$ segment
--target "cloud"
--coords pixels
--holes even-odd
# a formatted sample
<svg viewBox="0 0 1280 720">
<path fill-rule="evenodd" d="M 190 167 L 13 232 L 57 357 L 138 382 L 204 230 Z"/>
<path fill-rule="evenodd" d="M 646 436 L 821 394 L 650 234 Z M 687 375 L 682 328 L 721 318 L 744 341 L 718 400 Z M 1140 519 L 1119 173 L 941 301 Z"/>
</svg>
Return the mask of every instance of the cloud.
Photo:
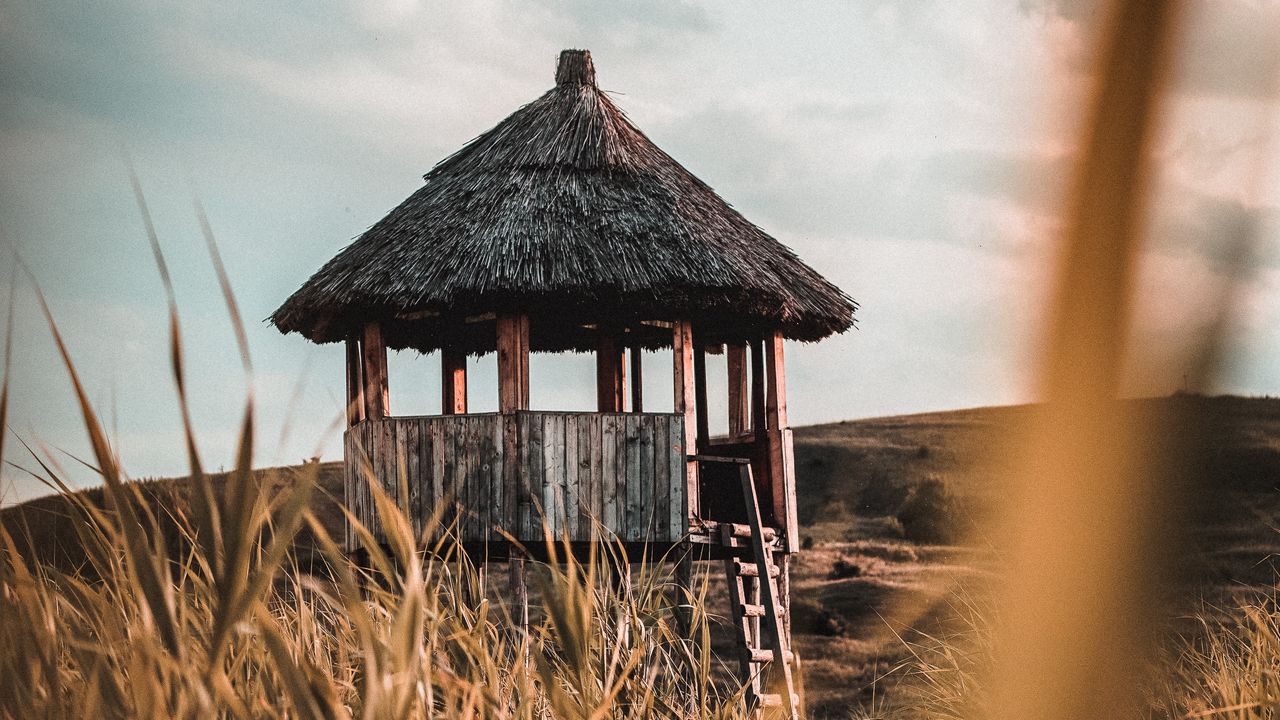
<svg viewBox="0 0 1280 720">
<path fill-rule="evenodd" d="M 784 107 L 777 112 L 791 121 L 773 123 L 773 114 L 758 114 L 732 107 L 692 112 L 652 134 L 669 152 L 767 230 L 783 228 L 796 235 L 885 237 L 1008 248 L 1025 241 L 1028 228 L 1006 222 L 1014 212 L 1048 230 L 1062 193 L 1061 183 L 1071 159 L 1067 154 L 981 148 L 942 138 L 922 146 L 911 142 L 912 132 L 904 129 L 887 107 L 869 104 L 837 107 L 827 103 L 816 116 Z M 882 134 L 883 139 L 849 138 L 864 131 Z M 982 237 L 978 228 L 993 234 Z M 1004 236 L 1007 230 L 1021 239 Z"/>
<path fill-rule="evenodd" d="M 1275 28 L 1280 25 L 1280 5 L 1270 0 L 1195 0 L 1188 2 L 1178 18 L 1180 34 L 1173 80 L 1175 89 L 1183 93 L 1256 99 L 1268 98 L 1276 94 L 1275 76 L 1280 58 L 1274 35 Z M 1022 1 L 1021 7 L 1025 12 L 1060 18 L 1081 26 L 1100 24 L 1105 17 L 1106 5 L 1095 0 Z M 1078 55 L 1073 69 L 1087 73 L 1091 68 L 1085 55 Z"/>
<path fill-rule="evenodd" d="M 1245 272 L 1257 267 L 1280 267 L 1280 249 L 1272 242 L 1280 215 L 1275 207 L 1251 207 L 1236 199 L 1219 197 L 1184 187 L 1172 189 L 1160 197 L 1155 213 L 1156 217 L 1150 234 L 1153 246 L 1163 252 L 1196 256 L 1217 272 L 1228 272 L 1238 269 Z"/>
<path fill-rule="evenodd" d="M 712 31 L 716 24 L 703 6 L 684 0 L 665 1 L 649 0 L 612 5 L 606 5 L 588 0 L 539 0 L 539 4 L 556 15 L 561 23 L 568 24 L 577 32 L 596 34 L 602 29 L 620 46 L 636 48 L 655 43 L 670 47 L 696 38 Z"/>
<path fill-rule="evenodd" d="M 1185 38 L 1179 60 L 1180 86 L 1190 93 L 1253 98 L 1271 98 L 1276 92 L 1275 75 L 1280 68 L 1277 64 L 1280 54 L 1276 44 L 1275 29 L 1280 26 L 1280 4 L 1264 0 L 1200 0 L 1191 4 L 1186 19 Z"/>
</svg>

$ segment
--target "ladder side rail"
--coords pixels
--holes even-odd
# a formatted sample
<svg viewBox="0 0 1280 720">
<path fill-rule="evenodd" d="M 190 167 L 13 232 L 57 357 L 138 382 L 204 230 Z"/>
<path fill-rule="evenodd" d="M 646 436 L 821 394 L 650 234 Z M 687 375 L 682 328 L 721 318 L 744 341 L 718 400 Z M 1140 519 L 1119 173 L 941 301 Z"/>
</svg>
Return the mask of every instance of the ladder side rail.
<svg viewBox="0 0 1280 720">
<path fill-rule="evenodd" d="M 746 579 L 738 572 L 737 559 L 731 555 L 724 560 L 731 610 L 734 626 L 739 635 L 738 658 L 739 676 L 747 691 L 745 699 L 749 712 L 755 714 L 758 709 L 761 691 L 760 674 L 753 666 L 752 657 L 752 648 L 758 637 L 758 620 L 744 613 L 744 603 L 751 603 L 751 596 L 744 587 Z M 723 533 L 728 534 L 728 530 L 724 528 Z"/>
<path fill-rule="evenodd" d="M 752 529 L 751 537 L 752 547 L 759 573 L 758 582 L 761 597 L 760 604 L 765 607 L 764 624 L 770 635 L 776 674 L 781 680 L 781 705 L 784 717 L 794 720 L 798 719 L 790 661 L 792 657 L 780 618 L 780 608 L 777 601 L 776 585 L 771 572 L 772 565 L 771 552 L 765 543 L 756 490 L 750 464 L 740 464 L 740 478 L 750 525 Z"/>
</svg>

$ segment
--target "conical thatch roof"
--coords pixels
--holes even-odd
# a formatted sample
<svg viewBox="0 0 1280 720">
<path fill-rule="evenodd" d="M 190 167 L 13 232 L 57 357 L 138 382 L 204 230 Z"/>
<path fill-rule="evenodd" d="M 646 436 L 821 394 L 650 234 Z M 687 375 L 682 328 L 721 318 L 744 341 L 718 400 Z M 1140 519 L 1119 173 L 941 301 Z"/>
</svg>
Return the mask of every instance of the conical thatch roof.
<svg viewBox="0 0 1280 720">
<path fill-rule="evenodd" d="M 579 330 L 585 324 L 613 321 L 693 319 L 710 340 L 743 340 L 779 328 L 791 339 L 816 340 L 851 327 L 855 302 L 744 217 L 643 135 L 597 85 L 589 52 L 565 51 L 561 56 L 554 88 L 441 162 L 425 176 L 426 184 L 348 246 L 293 294 L 269 319 L 283 332 L 298 332 L 316 342 L 340 340 L 369 320 L 381 320 L 389 346 L 432 350 L 449 341 L 479 352 L 491 334 L 467 332 L 462 319 L 508 310 L 530 313 L 533 348 L 556 350 L 591 346 Z"/>
</svg>

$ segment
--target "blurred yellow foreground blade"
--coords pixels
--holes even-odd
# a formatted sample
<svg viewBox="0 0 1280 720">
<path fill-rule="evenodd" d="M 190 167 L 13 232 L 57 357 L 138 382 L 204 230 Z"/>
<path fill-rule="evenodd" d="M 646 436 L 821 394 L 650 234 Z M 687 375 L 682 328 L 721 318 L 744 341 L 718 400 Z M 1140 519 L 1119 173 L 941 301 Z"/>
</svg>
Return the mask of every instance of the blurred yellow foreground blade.
<svg viewBox="0 0 1280 720">
<path fill-rule="evenodd" d="M 1074 180 L 1039 369 L 1039 398 L 1045 401 L 1023 435 L 999 534 L 1006 572 L 997 622 L 997 653 L 989 682 L 990 707 L 974 712 L 1003 720 L 1095 719 L 1131 716 L 1141 699 L 1140 671 L 1148 649 L 1144 603 L 1159 571 L 1144 554 L 1158 472 L 1145 456 L 1134 423 L 1121 416 L 1114 401 L 1125 356 L 1131 295 L 1149 186 L 1148 153 L 1162 99 L 1161 88 L 1172 53 L 1176 2 L 1146 1 L 1114 3 L 1099 39 L 1094 93 Z"/>
</svg>

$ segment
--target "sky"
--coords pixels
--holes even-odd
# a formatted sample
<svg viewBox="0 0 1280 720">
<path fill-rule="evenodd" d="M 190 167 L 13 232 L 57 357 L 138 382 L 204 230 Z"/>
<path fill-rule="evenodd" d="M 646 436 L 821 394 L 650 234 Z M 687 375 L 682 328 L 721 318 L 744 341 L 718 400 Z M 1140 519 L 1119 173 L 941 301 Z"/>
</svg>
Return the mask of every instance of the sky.
<svg viewBox="0 0 1280 720">
<path fill-rule="evenodd" d="M 818 344 L 789 344 L 787 372 L 792 425 L 1035 400 L 1033 373 L 1040 307 L 1049 288 L 1063 195 L 1088 97 L 1099 9 L 1090 2 L 939 1 L 744 3 L 535 1 L 261 3 L 137 0 L 102 3 L 0 0 L 0 278 L 15 287 L 0 300 L 14 315 L 11 394 L 0 502 L 13 503 L 48 491 L 27 473 L 38 466 L 23 443 L 78 485 L 94 484 L 84 427 L 35 294 L 42 292 L 128 473 L 135 478 L 181 474 L 186 466 L 169 356 L 166 298 L 128 177 L 132 166 L 143 188 L 175 284 L 194 425 L 206 468 L 231 464 L 247 396 L 255 397 L 255 461 L 262 465 L 340 458 L 344 352 L 276 332 L 262 320 L 324 262 L 416 189 L 433 164 L 551 87 L 559 50 L 585 47 L 593 52 L 600 84 L 651 139 L 860 303 L 856 329 Z M 1178 61 L 1153 154 L 1157 169 L 1132 342 L 1160 349 L 1170 362 L 1126 384 L 1128 394 L 1167 394 L 1182 387 L 1187 339 L 1208 323 L 1227 279 L 1235 276 L 1235 315 L 1222 378 L 1208 391 L 1280 395 L 1280 251 L 1277 247 L 1273 87 L 1277 2 L 1201 0 L 1189 4 Z M 533 358 L 533 408 L 590 409 L 593 359 L 582 355 Z M 390 366 L 392 412 L 406 414 L 438 412 L 439 365 L 435 358 L 397 352 Z M 206 211 L 247 327 L 254 368 L 246 377 L 193 203 L 197 198 Z M 492 356 L 477 361 L 470 381 L 473 410 L 497 406 Z M 1246 273 L 1231 275 L 1230 241 L 1252 228 L 1257 239 Z M 646 399 L 668 397 L 666 355 L 647 358 Z M 710 368 L 713 397 L 724 372 L 713 358 Z"/>
</svg>

